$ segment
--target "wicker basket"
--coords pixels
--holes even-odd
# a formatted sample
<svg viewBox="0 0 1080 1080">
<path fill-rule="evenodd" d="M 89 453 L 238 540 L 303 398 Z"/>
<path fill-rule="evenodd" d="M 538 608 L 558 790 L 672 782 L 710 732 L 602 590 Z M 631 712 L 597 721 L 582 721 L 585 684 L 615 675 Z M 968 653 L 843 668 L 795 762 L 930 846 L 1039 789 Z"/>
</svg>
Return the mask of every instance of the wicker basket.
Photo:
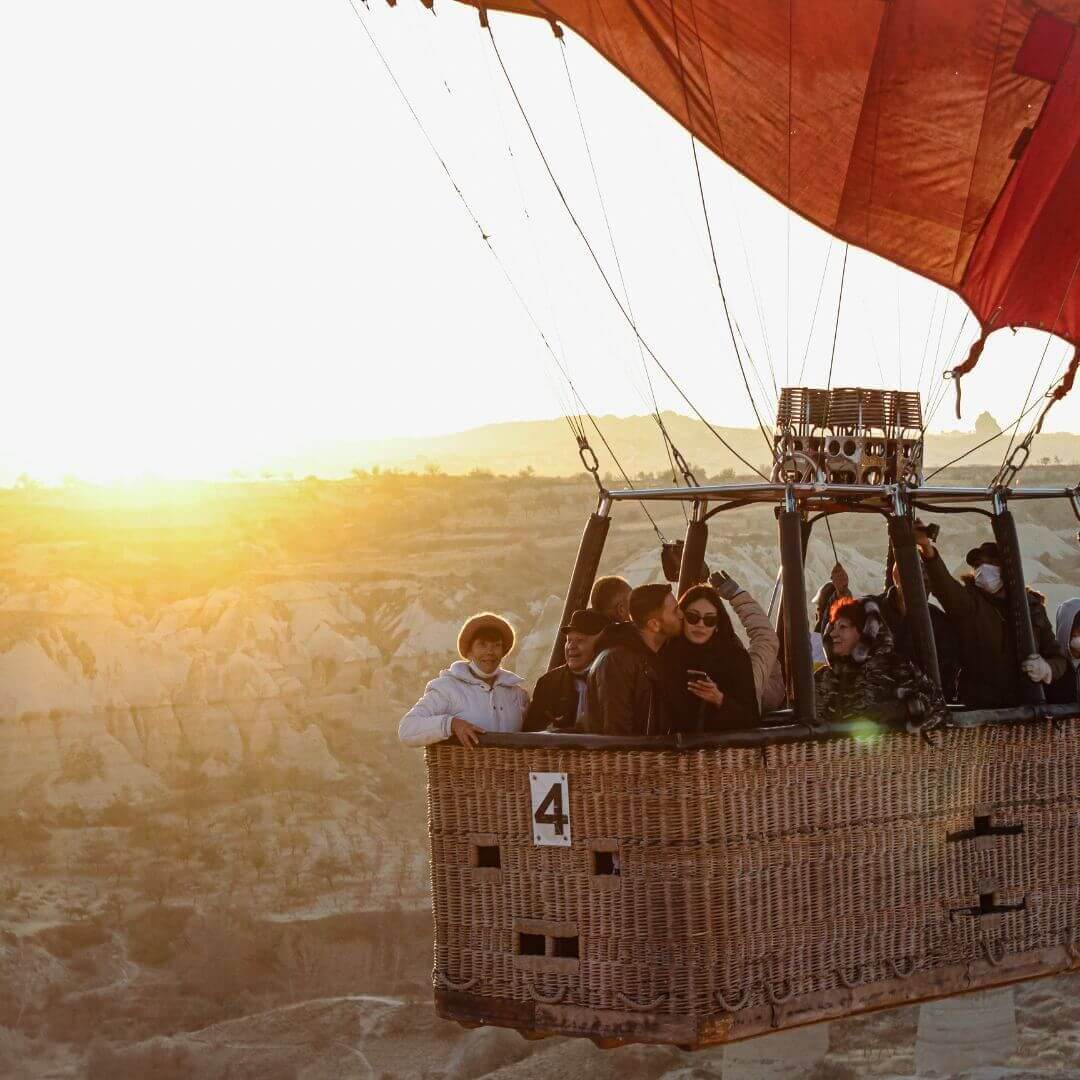
<svg viewBox="0 0 1080 1080">
<path fill-rule="evenodd" d="M 468 751 L 444 743 L 427 750 L 437 1010 L 465 1023 L 501 1024 L 532 1032 L 703 1046 L 809 1022 L 1068 970 L 1080 966 L 1080 719 L 948 729 L 935 744 L 903 734 L 737 749 L 673 751 L 523 748 Z M 566 774 L 571 845 L 563 847 L 535 844 L 531 773 Z"/>
</svg>

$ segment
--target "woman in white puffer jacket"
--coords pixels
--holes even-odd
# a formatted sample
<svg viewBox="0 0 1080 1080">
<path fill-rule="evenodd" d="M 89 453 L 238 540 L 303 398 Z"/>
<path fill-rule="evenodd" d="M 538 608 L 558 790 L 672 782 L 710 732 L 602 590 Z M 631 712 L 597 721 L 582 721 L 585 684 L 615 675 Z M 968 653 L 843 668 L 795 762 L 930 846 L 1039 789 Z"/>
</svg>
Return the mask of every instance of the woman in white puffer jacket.
<svg viewBox="0 0 1080 1080">
<path fill-rule="evenodd" d="M 462 746 L 472 749 L 478 742 L 477 736 L 481 731 L 514 732 L 522 729 L 529 698 L 521 677 L 501 667 L 501 661 L 514 647 L 514 630 L 504 619 L 492 613 L 481 613 L 469 619 L 459 633 L 458 648 L 461 658 L 428 684 L 423 696 L 399 722 L 399 739 L 409 746 L 423 746 L 455 737 Z"/>
</svg>

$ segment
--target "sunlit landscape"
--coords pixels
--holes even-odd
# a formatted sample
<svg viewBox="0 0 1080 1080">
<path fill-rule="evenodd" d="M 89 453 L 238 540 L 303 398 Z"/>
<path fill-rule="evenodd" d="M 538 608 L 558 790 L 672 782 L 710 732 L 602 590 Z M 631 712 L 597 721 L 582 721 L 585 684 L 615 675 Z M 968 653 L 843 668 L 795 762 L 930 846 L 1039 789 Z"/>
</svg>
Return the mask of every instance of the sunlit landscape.
<svg viewBox="0 0 1080 1080">
<path fill-rule="evenodd" d="M 757 1075 L 739 1047 L 690 1055 L 653 1047 L 604 1052 L 561 1039 L 529 1044 L 511 1031 L 464 1031 L 433 1016 L 430 995 L 431 943 L 423 757 L 397 743 L 396 721 L 450 655 L 463 612 L 490 608 L 506 613 L 520 633 L 510 665 L 531 680 L 544 669 L 580 527 L 595 499 L 588 480 L 534 477 L 523 460 L 513 475 L 358 470 L 346 480 L 269 481 L 137 490 L 22 487 L 0 495 L 0 835 L 6 867 L 0 878 L 0 1072 L 21 1076 L 279 1078 L 351 1075 L 359 1054 L 380 1077 L 620 1075 L 697 1077 Z M 915 1007 L 818 1027 L 799 1044 L 814 1077 L 899 1076 L 914 1072 L 916 1053 L 931 1054 Z M 1076 977 L 1005 990 L 1019 1033 L 1007 1056 L 1017 1076 L 1068 1075 L 1077 1058 Z M 1067 510 L 1025 513 L 1021 525 L 1028 579 L 1054 602 L 1072 593 L 1080 563 Z M 708 558 L 766 598 L 775 572 L 775 525 L 765 510 L 741 515 L 714 531 Z M 635 507 L 618 515 L 603 568 L 641 582 L 659 577 L 655 535 Z M 873 522 L 843 520 L 834 530 L 856 590 L 877 589 L 884 534 Z M 942 540 L 952 561 L 978 537 L 966 520 Z M 809 551 L 810 580 L 827 577 L 833 556 L 823 538 Z M 674 507 L 657 524 L 674 537 L 684 523 Z M 1063 483 L 1067 469 L 1033 469 L 1045 483 Z"/>
</svg>

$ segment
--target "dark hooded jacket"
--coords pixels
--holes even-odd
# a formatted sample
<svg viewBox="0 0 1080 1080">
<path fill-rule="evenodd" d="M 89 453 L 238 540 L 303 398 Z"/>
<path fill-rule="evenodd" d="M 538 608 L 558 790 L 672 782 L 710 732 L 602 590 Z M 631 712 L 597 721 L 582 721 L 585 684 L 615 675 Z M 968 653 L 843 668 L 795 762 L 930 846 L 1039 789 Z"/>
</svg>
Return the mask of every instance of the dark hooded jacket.
<svg viewBox="0 0 1080 1080">
<path fill-rule="evenodd" d="M 588 676 L 585 726 L 589 733 L 607 735 L 663 735 L 669 733 L 675 711 L 668 700 L 665 673 L 658 656 L 644 641 L 639 630 L 631 623 L 616 623 L 607 628 L 597 641 L 597 654 Z"/>
<path fill-rule="evenodd" d="M 525 719 L 523 731 L 540 731 L 550 728 L 558 730 L 573 730 L 577 727 L 578 715 L 578 682 L 587 680 L 587 672 L 577 677 L 565 663 L 547 672 L 538 679 Z"/>
<path fill-rule="evenodd" d="M 1059 645 L 1066 659 L 1066 671 L 1061 677 L 1056 679 L 1047 690 L 1047 701 L 1056 704 L 1071 704 L 1080 701 L 1080 663 L 1072 655 L 1070 647 L 1074 623 L 1080 615 L 1080 598 L 1071 598 L 1060 605 L 1056 614 L 1056 632 Z"/>
<path fill-rule="evenodd" d="M 976 585 L 971 574 L 959 579 L 953 577 L 939 554 L 925 562 L 931 593 L 941 604 L 955 631 L 960 666 L 959 681 L 959 701 L 974 707 L 1000 707 L 1020 704 L 1023 674 L 1019 665 L 1024 657 L 1018 657 L 1005 589 L 992 596 Z M 1067 663 L 1050 624 L 1042 595 L 1029 589 L 1028 598 L 1037 651 L 1050 664 L 1053 680 L 1064 675 Z"/>
<path fill-rule="evenodd" d="M 749 654 L 732 632 L 729 640 L 719 629 L 705 645 L 697 645 L 681 635 L 668 641 L 660 651 L 659 658 L 664 671 L 667 698 L 673 709 L 672 730 L 685 733 L 707 733 L 751 727 L 760 719 L 752 664 Z M 704 671 L 724 694 L 724 703 L 718 708 L 693 695 L 687 688 L 689 670 Z"/>
<path fill-rule="evenodd" d="M 862 598 L 866 613 L 865 624 L 859 640 L 849 656 L 837 657 L 833 654 L 831 640 L 827 638 L 825 645 L 830 664 L 816 673 L 817 714 L 820 719 L 831 721 L 863 719 L 897 722 L 897 712 L 902 713 L 904 726 L 910 731 L 926 730 L 942 723 L 948 714 L 942 694 L 930 678 L 895 650 L 891 633 L 874 597 Z"/>
<path fill-rule="evenodd" d="M 951 621 L 941 608 L 933 604 L 928 604 L 943 693 L 946 701 L 955 701 L 960 668 L 957 637 Z M 893 637 L 894 649 L 906 659 L 919 666 L 910 620 L 902 609 L 898 588 L 891 586 L 882 594 L 874 598 L 877 603 Z"/>
</svg>

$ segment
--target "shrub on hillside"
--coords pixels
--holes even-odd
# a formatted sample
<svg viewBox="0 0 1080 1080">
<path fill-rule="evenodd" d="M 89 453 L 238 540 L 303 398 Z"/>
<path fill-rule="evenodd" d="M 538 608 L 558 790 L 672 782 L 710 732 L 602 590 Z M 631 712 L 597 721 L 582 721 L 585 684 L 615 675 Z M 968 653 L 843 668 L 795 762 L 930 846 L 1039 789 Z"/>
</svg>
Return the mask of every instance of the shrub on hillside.
<svg viewBox="0 0 1080 1080">
<path fill-rule="evenodd" d="M 192 914 L 191 907 L 152 906 L 140 913 L 128 926 L 129 951 L 132 958 L 139 962 L 154 966 L 159 966 L 169 961 L 174 954 L 181 936 Z"/>
<path fill-rule="evenodd" d="M 62 781 L 81 783 L 105 776 L 105 761 L 103 753 L 88 740 L 77 745 L 68 747 L 64 752 L 61 759 L 61 777 Z"/>
<path fill-rule="evenodd" d="M 97 920 L 86 920 L 45 928 L 34 935 L 33 940 L 40 944 L 54 956 L 65 959 L 73 956 L 76 952 L 102 944 L 109 940 L 110 934 Z"/>
</svg>

